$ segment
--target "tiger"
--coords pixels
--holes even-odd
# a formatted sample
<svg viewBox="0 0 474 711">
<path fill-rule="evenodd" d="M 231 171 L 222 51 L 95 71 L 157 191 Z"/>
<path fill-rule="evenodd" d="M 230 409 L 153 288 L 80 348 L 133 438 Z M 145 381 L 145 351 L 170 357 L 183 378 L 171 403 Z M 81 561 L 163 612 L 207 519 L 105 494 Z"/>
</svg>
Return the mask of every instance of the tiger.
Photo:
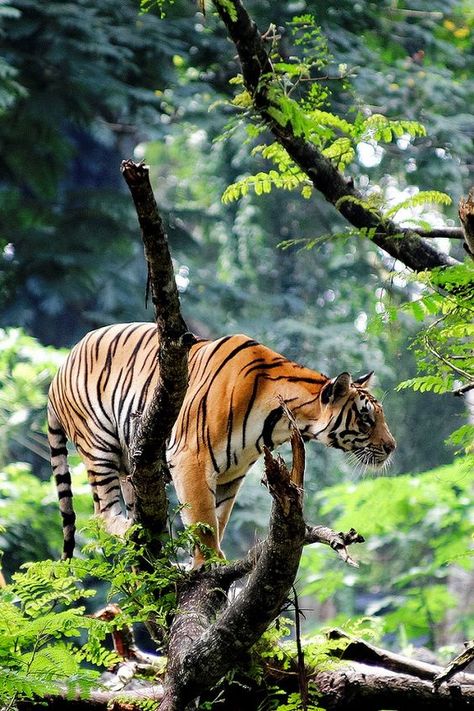
<svg viewBox="0 0 474 711">
<path fill-rule="evenodd" d="M 351 452 L 356 461 L 366 467 L 379 468 L 387 463 L 396 443 L 386 424 L 382 406 L 368 390 L 373 372 L 353 380 L 347 371 L 332 378 L 293 362 L 244 334 L 224 336 L 216 340 L 196 339 L 188 354 L 188 388 L 167 445 L 167 463 L 181 508 L 181 516 L 185 527 L 198 522 L 207 524 L 199 535 L 202 545 L 224 558 L 221 543 L 238 492 L 249 469 L 259 458 L 266 447 L 272 450 L 290 439 L 292 426 L 284 411 L 289 408 L 304 440 L 315 440 L 329 447 Z M 67 440 L 73 443 L 85 465 L 92 492 L 95 513 L 103 517 L 110 532 L 122 535 L 133 520 L 134 492 L 129 475 L 129 455 L 134 417 L 147 409 L 158 381 L 158 341 L 156 324 L 151 323 L 132 323 L 106 326 L 90 332 L 73 348 L 53 379 L 48 394 L 48 436 L 63 528 L 63 559 L 72 557 L 75 545 L 75 516 L 72 500 L 71 476 L 67 460 Z M 203 552 L 198 548 L 195 554 L 195 566 L 204 561 Z"/>
</svg>

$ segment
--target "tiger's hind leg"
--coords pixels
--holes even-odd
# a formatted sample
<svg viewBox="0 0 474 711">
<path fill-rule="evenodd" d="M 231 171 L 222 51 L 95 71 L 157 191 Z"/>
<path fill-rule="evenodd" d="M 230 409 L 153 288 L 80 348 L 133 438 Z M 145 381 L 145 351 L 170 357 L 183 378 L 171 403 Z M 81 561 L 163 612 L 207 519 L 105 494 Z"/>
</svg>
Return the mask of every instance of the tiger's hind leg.
<svg viewBox="0 0 474 711">
<path fill-rule="evenodd" d="M 94 512 L 103 518 L 107 532 L 123 537 L 132 522 L 124 517 L 123 504 L 122 490 L 119 476 L 121 468 L 120 455 L 111 450 L 97 449 L 87 453 L 76 443 L 87 470 L 88 479 L 91 487 L 94 504 Z"/>
<path fill-rule="evenodd" d="M 218 522 L 219 542 L 221 544 L 226 526 L 236 499 L 237 494 L 244 480 L 244 475 L 224 484 L 218 484 L 216 488 L 216 509 Z"/>
<path fill-rule="evenodd" d="M 63 535 L 63 550 L 62 559 L 68 559 L 72 557 L 75 545 L 75 522 L 76 518 L 73 507 L 72 498 L 71 478 L 67 460 L 67 437 L 58 419 L 50 407 L 48 409 L 48 440 L 50 448 L 51 463 L 59 501 L 59 506 L 62 519 Z"/>
</svg>

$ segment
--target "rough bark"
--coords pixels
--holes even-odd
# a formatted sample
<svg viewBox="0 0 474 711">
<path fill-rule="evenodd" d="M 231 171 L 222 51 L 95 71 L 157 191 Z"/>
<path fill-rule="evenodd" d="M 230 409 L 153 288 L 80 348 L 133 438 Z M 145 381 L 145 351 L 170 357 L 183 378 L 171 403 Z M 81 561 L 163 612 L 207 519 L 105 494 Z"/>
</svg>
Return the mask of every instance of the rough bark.
<svg viewBox="0 0 474 711">
<path fill-rule="evenodd" d="M 159 549 L 158 535 L 165 530 L 167 514 L 167 501 L 165 486 L 168 476 L 166 457 L 166 444 L 186 393 L 188 378 L 188 350 L 195 338 L 188 332 L 180 311 L 179 299 L 167 237 L 150 185 L 148 167 L 128 160 L 122 163 L 121 171 L 132 195 L 140 225 L 148 269 L 148 285 L 154 307 L 157 327 L 159 381 L 150 405 L 144 413 L 134 413 L 134 435 L 130 449 L 131 479 L 136 495 L 135 520 L 143 525 L 152 536 L 154 541 L 153 550 Z"/>
<path fill-rule="evenodd" d="M 474 708 L 474 681 L 472 675 L 460 675 L 450 682 L 438 685 L 418 672 L 416 663 L 407 658 L 400 657 L 407 672 L 394 671 L 374 663 L 361 663 L 357 661 L 337 663 L 330 669 L 314 672 L 307 676 L 318 692 L 318 704 L 328 711 L 378 711 L 382 708 L 403 711 L 418 711 L 423 708 L 432 711 L 462 711 Z M 48 709 L 63 711 L 104 711 L 109 708 L 117 711 L 139 709 L 144 700 L 162 701 L 160 709 L 169 708 L 164 706 L 166 696 L 160 683 L 141 688 L 121 691 L 93 691 L 88 699 L 73 699 L 60 695 L 47 698 Z M 32 711 L 40 706 L 34 700 L 18 703 L 18 711 Z M 236 708 L 231 700 L 221 699 L 219 706 L 224 710 Z M 269 686 L 275 683 L 275 677 L 285 687 L 276 669 L 267 680 Z M 253 709 L 251 692 L 247 704 Z M 185 705 L 172 707 L 184 711 Z M 433 670 L 441 670 L 433 666 Z M 363 646 L 364 642 L 357 640 Z"/>
<path fill-rule="evenodd" d="M 278 141 L 286 150 L 294 162 L 308 175 L 314 186 L 340 213 L 347 221 L 357 228 L 375 229 L 373 240 L 379 247 L 414 271 L 420 271 L 457 263 L 453 259 L 419 237 L 416 231 L 400 227 L 392 221 L 384 218 L 382 214 L 363 205 L 363 195 L 355 189 L 351 180 L 346 177 L 311 143 L 304 138 L 295 134 L 289 122 L 284 126 L 276 122 L 269 113 L 273 103 L 268 90 L 273 76 L 273 68 L 265 48 L 264 41 L 255 23 L 240 0 L 233 0 L 229 3 L 214 0 L 215 7 L 236 47 L 241 65 L 244 83 L 253 100 L 254 106 Z"/>
<path fill-rule="evenodd" d="M 265 450 L 265 471 L 273 502 L 268 535 L 246 586 L 229 606 L 224 607 L 229 586 L 232 581 L 225 571 L 215 570 L 205 571 L 195 584 L 187 587 L 179 597 L 179 612 L 171 628 L 169 651 L 169 664 L 164 697 L 159 711 L 179 711 L 202 690 L 213 685 L 244 656 L 282 609 L 296 576 L 305 537 L 305 526 L 302 509 L 302 489 L 291 480 L 291 476 L 282 460 Z M 293 461 L 305 464 L 301 451 L 305 448 L 296 427 L 292 435 Z M 302 472 L 292 469 L 293 476 L 298 482 L 302 482 Z M 216 618 L 216 613 L 223 610 Z"/>
<path fill-rule="evenodd" d="M 469 662 L 461 666 L 458 662 L 461 656 L 467 656 L 466 652 L 458 657 L 443 671 L 439 666 L 404 656 L 376 646 L 347 634 L 338 629 L 332 629 L 328 634 L 329 639 L 344 639 L 349 642 L 342 655 L 342 660 L 350 660 L 365 664 L 382 668 L 394 672 L 411 675 L 423 679 L 434 681 L 438 684 L 461 671 Z M 474 685 L 474 675 L 461 674 L 456 678 L 458 684 Z M 471 654 L 474 646 L 471 644 Z"/>
<path fill-rule="evenodd" d="M 458 675 L 457 679 L 465 675 L 459 675 L 459 673 L 474 661 L 474 641 L 470 641 L 472 642 L 466 643 L 464 651 L 453 659 L 441 673 L 437 674 L 434 680 L 435 686 L 439 687 L 442 683 L 451 679 L 454 675 Z"/>
<path fill-rule="evenodd" d="M 436 690 L 432 682 L 411 675 L 392 672 L 381 668 L 354 663 L 349 667 L 336 668 L 330 671 L 316 673 L 313 678 L 320 694 L 318 701 L 326 711 L 377 711 L 384 709 L 404 711 L 418 711 L 423 708 L 432 711 L 461 711 L 474 708 L 474 685 L 444 684 Z"/>
</svg>

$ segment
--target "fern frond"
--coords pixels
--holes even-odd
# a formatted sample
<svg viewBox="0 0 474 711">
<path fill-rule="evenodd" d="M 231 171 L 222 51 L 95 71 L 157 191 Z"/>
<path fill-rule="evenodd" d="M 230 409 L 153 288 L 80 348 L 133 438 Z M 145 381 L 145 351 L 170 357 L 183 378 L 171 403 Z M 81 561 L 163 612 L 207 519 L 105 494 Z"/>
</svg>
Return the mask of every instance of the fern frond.
<svg viewBox="0 0 474 711">
<path fill-rule="evenodd" d="M 347 137 L 342 137 L 335 140 L 329 147 L 325 148 L 322 152 L 324 156 L 332 160 L 341 171 L 354 160 L 355 152 L 351 140 Z"/>
<path fill-rule="evenodd" d="M 353 204 L 361 207 L 365 210 L 371 211 L 375 217 L 380 218 L 378 211 L 379 207 L 379 200 L 378 196 L 374 195 L 373 203 L 370 199 L 362 199 L 352 195 L 345 195 L 335 202 L 335 207 L 338 211 L 345 202 L 349 202 Z"/>
<path fill-rule="evenodd" d="M 385 213 L 385 217 L 390 218 L 402 209 L 408 209 L 428 204 L 449 205 L 453 202 L 449 195 L 441 192 L 432 190 L 433 191 L 421 191 L 397 204 L 389 209 Z"/>
<path fill-rule="evenodd" d="M 348 135 L 352 137 L 355 133 L 354 125 L 338 116 L 329 112 L 323 111 L 318 109 L 314 109 L 308 113 L 309 118 L 316 124 L 318 124 L 322 126 L 335 128 Z"/>
<path fill-rule="evenodd" d="M 252 155 L 256 155 L 261 152 L 262 157 L 273 162 L 277 166 L 279 171 L 283 173 L 289 170 L 293 171 L 297 171 L 299 170 L 296 165 L 287 152 L 281 145 L 274 141 L 273 143 L 268 145 L 264 144 L 261 144 L 255 147 L 252 151 Z"/>
<path fill-rule="evenodd" d="M 400 120 L 392 120 L 380 114 L 374 114 L 362 122 L 359 131 L 359 141 L 373 140 L 387 143 L 408 133 L 411 137 L 426 136 L 426 130 L 423 125 L 416 121 Z"/>
<path fill-rule="evenodd" d="M 260 172 L 252 176 L 248 176 L 228 186 L 224 192 L 221 199 L 224 204 L 237 200 L 248 194 L 249 190 L 253 190 L 257 196 L 258 195 L 271 192 L 273 186 L 285 190 L 293 190 L 299 188 L 303 183 L 311 188 L 307 176 L 302 171 L 281 173 L 271 169 L 268 173 Z"/>
<path fill-rule="evenodd" d="M 416 391 L 424 392 L 431 391 L 439 394 L 449 392 L 453 386 L 453 379 L 450 377 L 444 377 L 436 375 L 430 375 L 426 376 L 420 376 L 400 382 L 396 388 L 397 391 L 410 388 Z"/>
</svg>

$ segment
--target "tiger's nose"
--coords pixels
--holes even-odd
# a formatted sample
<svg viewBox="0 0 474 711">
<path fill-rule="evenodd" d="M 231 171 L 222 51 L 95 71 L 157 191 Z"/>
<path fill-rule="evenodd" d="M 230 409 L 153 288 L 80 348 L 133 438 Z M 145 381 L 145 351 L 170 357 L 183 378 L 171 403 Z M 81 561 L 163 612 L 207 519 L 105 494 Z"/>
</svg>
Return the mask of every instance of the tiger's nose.
<svg viewBox="0 0 474 711">
<path fill-rule="evenodd" d="M 396 442 L 394 440 L 390 440 L 392 441 L 386 442 L 382 445 L 383 449 L 387 455 L 388 455 L 395 450 L 396 446 Z"/>
</svg>

